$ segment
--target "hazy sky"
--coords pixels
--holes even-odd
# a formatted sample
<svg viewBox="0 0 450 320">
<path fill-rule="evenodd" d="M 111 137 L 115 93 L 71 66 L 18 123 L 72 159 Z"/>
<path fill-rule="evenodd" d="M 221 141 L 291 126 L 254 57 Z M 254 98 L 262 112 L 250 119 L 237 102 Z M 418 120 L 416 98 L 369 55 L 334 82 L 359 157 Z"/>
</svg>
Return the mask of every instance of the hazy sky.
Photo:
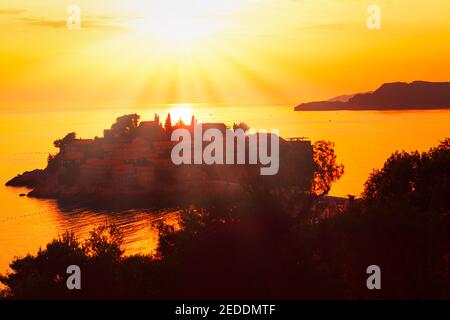
<svg viewBox="0 0 450 320">
<path fill-rule="evenodd" d="M 70 0 L 0 0 L 0 106 L 38 106 L 176 103 L 212 102 L 217 103 L 272 103 L 295 104 L 299 102 L 332 97 L 340 94 L 371 90 L 384 82 L 421 80 L 440 81 L 450 80 L 450 0 L 421 1 L 417 0 L 213 0 Z M 370 4 L 378 4 L 382 11 L 381 30 L 369 30 L 366 25 L 367 9 Z M 81 8 L 81 30 L 69 31 L 66 26 L 67 8 L 72 3 Z"/>
</svg>

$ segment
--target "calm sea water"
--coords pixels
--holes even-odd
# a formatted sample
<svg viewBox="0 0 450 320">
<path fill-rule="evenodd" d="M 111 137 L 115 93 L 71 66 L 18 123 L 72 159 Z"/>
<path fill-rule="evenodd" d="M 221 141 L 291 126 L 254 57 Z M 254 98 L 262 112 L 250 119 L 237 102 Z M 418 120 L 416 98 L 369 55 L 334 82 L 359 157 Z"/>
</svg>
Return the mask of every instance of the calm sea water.
<svg viewBox="0 0 450 320">
<path fill-rule="evenodd" d="M 203 121 L 224 122 L 229 125 L 243 121 L 256 129 L 279 129 L 282 137 L 307 137 L 314 141 L 322 139 L 335 141 L 338 161 L 345 164 L 345 175 L 332 189 L 331 194 L 336 196 L 359 195 L 364 183 L 373 168 L 380 168 L 391 153 L 397 150 L 427 150 L 449 135 L 450 110 L 385 112 L 370 111 L 294 112 L 291 107 L 269 106 L 260 107 L 250 106 L 231 107 L 193 106 L 167 106 L 115 107 L 51 110 L 45 111 L 41 108 L 37 111 L 16 108 L 0 109 L 0 198 L 0 273 L 6 272 L 9 263 L 14 257 L 34 253 L 55 237 L 66 231 L 73 231 L 82 238 L 95 226 L 106 221 L 113 222 L 121 227 L 125 235 L 127 253 L 150 253 L 155 247 L 157 239 L 152 224 L 157 219 L 175 219 L 176 214 L 171 210 L 160 212 L 138 209 L 121 212 L 100 211 L 82 207 L 63 207 L 53 200 L 42 200 L 19 197 L 19 193 L 27 193 L 26 189 L 5 187 L 4 183 L 19 172 L 45 167 L 47 155 L 55 152 L 52 142 L 69 132 L 76 131 L 79 137 L 88 138 L 102 135 L 103 128 L 109 128 L 117 116 L 137 112 L 145 120 L 152 120 L 154 113 L 159 113 L 163 121 L 169 110 L 190 119 L 189 108 Z"/>
</svg>

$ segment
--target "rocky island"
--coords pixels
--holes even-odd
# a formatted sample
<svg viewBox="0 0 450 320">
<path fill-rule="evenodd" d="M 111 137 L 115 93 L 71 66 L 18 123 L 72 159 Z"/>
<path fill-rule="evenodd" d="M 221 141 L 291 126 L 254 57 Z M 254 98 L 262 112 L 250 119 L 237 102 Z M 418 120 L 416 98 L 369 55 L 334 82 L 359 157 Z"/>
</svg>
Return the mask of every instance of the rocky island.
<svg viewBox="0 0 450 320">
<path fill-rule="evenodd" d="M 326 101 L 303 103 L 295 107 L 295 111 L 319 111 L 342 110 L 394 110 L 417 109 L 443 109 L 450 108 L 450 82 L 434 82 L 416 81 L 411 83 L 406 83 L 400 82 L 383 84 L 382 86 L 373 92 L 350 95 L 343 99 L 333 99 Z"/>
<path fill-rule="evenodd" d="M 171 133 L 178 128 L 183 128 L 192 132 L 197 121 L 193 116 L 190 124 L 186 124 L 181 121 L 172 126 L 169 114 L 164 127 L 156 114 L 153 121 L 140 121 L 140 115 L 130 114 L 117 118 L 111 128 L 104 130 L 103 136 L 92 139 L 79 139 L 74 132 L 67 134 L 64 138 L 54 141 L 54 146 L 58 148 L 59 152 L 48 157 L 48 163 L 45 169 L 26 172 L 13 178 L 5 185 L 12 186 L 25 186 L 33 189 L 27 196 L 71 200 L 77 200 L 81 198 L 102 199 L 112 199 L 116 201 L 161 197 L 182 197 L 203 196 L 210 192 L 241 192 L 244 185 L 249 184 L 276 187 L 296 186 L 306 191 L 310 189 L 316 167 L 313 157 L 313 149 L 310 141 L 303 139 L 280 139 L 280 168 L 277 176 L 265 177 L 259 175 L 259 165 L 174 165 L 171 159 L 171 151 L 176 142 L 171 141 Z M 225 133 L 227 126 L 223 123 L 201 123 L 202 128 L 213 128 Z M 246 140 L 252 134 L 246 133 Z M 235 130 L 240 126 L 234 125 Z"/>
</svg>

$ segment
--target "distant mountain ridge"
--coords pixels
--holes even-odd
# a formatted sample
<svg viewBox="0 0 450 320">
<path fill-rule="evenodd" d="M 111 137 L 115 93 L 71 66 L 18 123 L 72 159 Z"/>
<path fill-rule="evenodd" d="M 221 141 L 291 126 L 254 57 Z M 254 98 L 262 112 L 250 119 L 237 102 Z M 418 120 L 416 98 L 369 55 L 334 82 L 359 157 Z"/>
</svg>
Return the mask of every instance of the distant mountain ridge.
<svg viewBox="0 0 450 320">
<path fill-rule="evenodd" d="M 436 82 L 417 81 L 410 83 L 399 82 L 391 83 L 385 83 L 374 92 L 362 93 L 351 96 L 348 100 L 335 98 L 331 100 L 305 103 L 303 103 L 295 107 L 295 111 L 316 111 L 339 110 L 394 110 L 417 109 L 439 109 L 450 108 L 450 82 Z"/>
<path fill-rule="evenodd" d="M 350 94 L 348 95 L 341 95 L 328 100 L 328 101 L 333 102 L 339 101 L 342 102 L 346 102 L 350 99 L 356 95 L 354 94 Z"/>
</svg>

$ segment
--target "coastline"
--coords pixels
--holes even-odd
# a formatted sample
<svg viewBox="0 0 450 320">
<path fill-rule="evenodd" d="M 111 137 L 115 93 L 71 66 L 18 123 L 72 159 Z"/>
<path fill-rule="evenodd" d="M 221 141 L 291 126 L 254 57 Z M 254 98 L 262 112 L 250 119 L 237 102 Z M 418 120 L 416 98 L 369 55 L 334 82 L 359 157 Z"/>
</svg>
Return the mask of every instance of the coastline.
<svg viewBox="0 0 450 320">
<path fill-rule="evenodd" d="M 87 189 L 76 186 L 67 187 L 56 185 L 50 181 L 56 178 L 46 175 L 45 170 L 37 170 L 26 172 L 20 174 L 7 182 L 5 186 L 13 188 L 20 187 L 25 187 L 31 190 L 25 195 L 30 198 L 56 200 L 65 203 L 87 203 L 93 206 L 120 208 L 125 208 L 162 206 L 162 207 L 182 205 L 187 204 L 187 199 L 200 199 L 210 196 L 237 196 L 245 192 L 243 188 L 239 183 L 226 181 L 204 181 L 200 183 L 192 181 L 174 184 L 175 185 L 159 185 L 157 190 L 149 191 L 132 190 L 120 191 L 109 188 L 95 188 Z M 41 172 L 41 181 L 34 181 L 31 184 L 30 180 L 36 176 L 36 171 Z M 175 204 L 173 199 L 177 199 Z"/>
<path fill-rule="evenodd" d="M 337 108 L 325 107 L 305 107 L 301 105 L 294 107 L 294 111 L 352 111 L 381 111 L 379 112 L 387 111 L 385 112 L 394 111 L 425 111 L 429 110 L 432 111 L 446 110 L 450 110 L 450 106 L 446 107 L 395 107 L 391 108 L 373 107 L 363 107 L 357 108 L 350 106 L 341 107 Z"/>
<path fill-rule="evenodd" d="M 350 110 L 354 111 L 365 110 L 438 110 L 450 108 L 450 82 L 437 82 L 416 81 L 409 83 L 401 82 L 385 83 L 376 90 L 372 92 L 360 93 L 352 95 L 336 100 L 337 98 L 325 101 L 318 101 L 300 104 L 293 109 L 296 111 L 311 111 Z"/>
</svg>

